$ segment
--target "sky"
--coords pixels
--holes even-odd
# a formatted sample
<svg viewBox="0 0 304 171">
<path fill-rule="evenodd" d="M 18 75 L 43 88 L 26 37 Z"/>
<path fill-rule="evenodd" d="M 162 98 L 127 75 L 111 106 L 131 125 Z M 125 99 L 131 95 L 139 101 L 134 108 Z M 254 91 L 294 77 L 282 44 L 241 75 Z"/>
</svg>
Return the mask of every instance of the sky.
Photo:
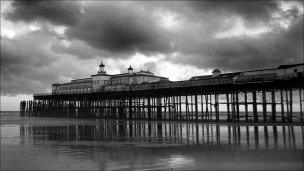
<svg viewBox="0 0 304 171">
<path fill-rule="evenodd" d="M 249 1 L 207 1 L 202 1 L 62 1 L 1 1 L 1 110 L 19 110 L 19 101 L 32 99 L 32 94 L 39 93 L 46 93 L 51 91 L 51 84 L 67 82 L 73 79 L 89 77 L 97 72 L 101 61 L 105 64 L 107 73 L 112 74 L 124 73 L 131 64 L 135 71 L 142 69 L 151 71 L 158 75 L 168 77 L 172 81 L 189 79 L 193 76 L 211 74 L 212 70 L 217 68 L 227 72 L 267 68 L 274 68 L 282 64 L 303 63 L 303 1 Z"/>
</svg>

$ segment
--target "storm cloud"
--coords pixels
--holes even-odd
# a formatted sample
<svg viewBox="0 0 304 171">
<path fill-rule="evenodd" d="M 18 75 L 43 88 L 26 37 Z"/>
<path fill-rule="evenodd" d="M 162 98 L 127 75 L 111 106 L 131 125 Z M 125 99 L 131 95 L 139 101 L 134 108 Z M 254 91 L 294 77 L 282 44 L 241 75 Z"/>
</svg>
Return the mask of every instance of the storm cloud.
<svg viewBox="0 0 304 171">
<path fill-rule="evenodd" d="M 210 39 L 197 43 L 196 46 L 182 46 L 181 49 L 182 53 L 178 57 L 171 60 L 178 63 L 189 63 L 194 66 L 206 68 L 221 68 L 234 71 L 239 70 L 244 70 L 275 67 L 281 64 L 299 63 L 303 62 L 303 15 L 298 17 L 288 29 L 281 29 L 270 33 L 264 34 L 260 37 L 240 36 L 230 37 L 218 39 Z"/>
<path fill-rule="evenodd" d="M 151 16 L 142 9 L 131 8 L 123 4 L 114 5 L 111 3 L 98 3 L 85 8 L 85 14 L 78 26 L 70 27 L 66 32 L 67 36 L 73 39 L 83 40 L 95 48 L 99 48 L 107 50 L 113 53 L 118 52 L 129 53 L 133 53 L 137 51 L 145 53 L 153 52 L 166 53 L 170 51 L 169 40 L 163 37 L 161 31 Z"/>
<path fill-rule="evenodd" d="M 143 2 L 133 1 L 98 2 L 94 1 L 14 1 L 10 10 L 0 16 L 15 24 L 21 21 L 28 25 L 32 23 L 37 23 L 43 26 L 45 22 L 51 23 L 51 28 L 55 29 L 62 25 L 65 29 L 60 36 L 52 35 L 41 26 L 39 32 L 22 34 L 10 39 L 1 38 L 1 92 L 11 94 L 38 92 L 42 91 L 52 83 L 58 81 L 65 81 L 71 78 L 84 77 L 95 72 L 94 66 L 101 60 L 129 60 L 136 54 L 141 54 L 153 58 L 153 62 L 146 61 L 142 64 L 144 68 L 151 70 L 159 70 L 156 58 L 162 55 L 161 59 L 171 64 L 192 66 L 199 69 L 210 69 L 219 68 L 228 71 L 234 71 L 276 67 L 282 64 L 303 63 L 303 2 L 299 1 L 173 1 L 158 2 L 148 1 Z M 38 70 L 43 72 L 44 76 L 37 72 Z M 14 47 L 21 50 L 14 52 Z M 283 8 L 282 5 L 289 6 L 288 8 Z M 117 70 L 121 70 L 121 68 L 112 67 Z M 83 68 L 91 68 L 87 71 Z"/>
<path fill-rule="evenodd" d="M 256 24 L 260 22 L 270 22 L 272 18 L 272 13 L 280 11 L 279 4 L 277 1 L 264 0 L 266 1 L 261 0 L 257 1 L 248 0 L 248 1 L 235 0 L 233 1 L 190 1 L 189 3 L 192 8 L 198 12 L 207 13 L 215 13 L 218 15 L 234 15 L 242 17 L 248 25 L 252 25 Z"/>
<path fill-rule="evenodd" d="M 53 72 L 45 72 L 45 68 L 51 64 L 56 58 L 52 56 L 46 51 L 45 47 L 40 45 L 36 45 L 28 43 L 33 41 L 38 42 L 48 42 L 46 36 L 29 35 L 23 36 L 16 40 L 9 40 L 1 37 L 1 94 L 15 94 L 28 93 L 28 94 L 36 92 L 43 91 L 47 85 L 51 83 L 57 75 Z"/>
<path fill-rule="evenodd" d="M 85 77 L 94 72 L 94 63 L 91 61 L 70 62 L 76 59 L 75 57 L 66 55 L 59 55 L 53 52 L 49 47 L 54 44 L 58 44 L 60 40 L 56 37 L 46 34 L 42 31 L 35 31 L 12 40 L 1 37 L 1 95 L 31 94 L 45 92 L 46 90 L 50 91 L 52 84 L 56 82 L 66 82 L 71 79 L 75 79 L 79 77 Z M 88 68 L 80 67 L 83 65 L 89 66 Z M 92 66 L 88 65 L 87 62 L 92 64 Z"/>
<path fill-rule="evenodd" d="M 53 1 L 39 0 L 31 1 L 23 0 L 19 1 L 20 0 L 12 2 L 12 8 L 13 6 L 12 12 L 10 12 L 6 14 L 6 18 L 15 21 L 24 21 L 28 22 L 36 20 L 45 20 L 50 22 L 54 24 L 63 25 L 67 25 L 69 26 L 77 24 L 80 16 L 80 7 L 78 3 L 77 2 L 69 1 Z"/>
</svg>

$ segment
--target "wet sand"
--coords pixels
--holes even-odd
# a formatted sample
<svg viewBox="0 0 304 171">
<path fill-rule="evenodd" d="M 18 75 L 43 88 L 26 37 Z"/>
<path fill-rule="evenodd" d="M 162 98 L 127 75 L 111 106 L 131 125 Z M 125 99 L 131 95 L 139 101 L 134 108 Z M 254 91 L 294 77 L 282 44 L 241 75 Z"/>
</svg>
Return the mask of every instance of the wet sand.
<svg viewBox="0 0 304 171">
<path fill-rule="evenodd" d="M 231 124 L 233 125 L 205 123 L 177 123 L 161 122 L 104 120 L 100 121 L 57 118 L 41 118 L 19 117 L 17 112 L 1 113 L 1 170 L 119 170 L 235 170 L 303 170 L 303 165 L 303 126 L 280 126 L 276 125 L 266 126 Z"/>
</svg>

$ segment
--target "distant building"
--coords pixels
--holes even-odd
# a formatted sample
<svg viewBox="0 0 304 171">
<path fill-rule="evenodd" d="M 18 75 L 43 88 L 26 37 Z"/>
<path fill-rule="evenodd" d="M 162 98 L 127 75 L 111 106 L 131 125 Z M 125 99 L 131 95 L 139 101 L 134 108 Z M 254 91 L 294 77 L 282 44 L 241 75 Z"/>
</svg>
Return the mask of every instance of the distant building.
<svg viewBox="0 0 304 171">
<path fill-rule="evenodd" d="M 119 90 L 126 86 L 137 84 L 139 84 L 169 81 L 167 77 L 155 76 L 153 72 L 140 70 L 139 72 L 134 72 L 134 71 L 130 64 L 127 73 L 112 75 L 106 74 L 105 66 L 102 62 L 99 66 L 99 71 L 93 75 L 89 78 L 85 78 L 73 80 L 69 82 L 60 84 L 56 83 L 52 85 L 52 94 L 61 94 L 86 93 L 101 91 Z"/>
<path fill-rule="evenodd" d="M 218 69 L 213 70 L 212 75 L 208 75 L 196 76 L 190 78 L 190 81 L 200 80 L 204 80 L 218 78 L 224 78 L 233 77 L 235 78 L 241 76 L 246 76 L 265 75 L 274 74 L 279 77 L 283 78 L 285 77 L 289 77 L 289 75 L 291 75 L 296 74 L 294 75 L 300 74 L 304 72 L 304 63 L 298 63 L 300 64 L 284 65 L 280 65 L 279 67 L 270 69 L 265 69 L 253 70 L 237 72 L 229 73 L 223 73 Z"/>
</svg>

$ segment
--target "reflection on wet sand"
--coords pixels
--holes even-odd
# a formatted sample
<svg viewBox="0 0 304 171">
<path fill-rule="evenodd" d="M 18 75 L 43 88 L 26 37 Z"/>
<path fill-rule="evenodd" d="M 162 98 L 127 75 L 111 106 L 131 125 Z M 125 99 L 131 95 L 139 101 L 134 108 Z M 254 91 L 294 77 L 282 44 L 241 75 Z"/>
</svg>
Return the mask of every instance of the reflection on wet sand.
<svg viewBox="0 0 304 171">
<path fill-rule="evenodd" d="M 237 125 L 202 124 L 192 123 L 174 123 L 158 122 L 136 121 L 117 121 L 105 120 L 97 124 L 75 124 L 43 126 L 31 124 L 27 125 L 20 125 L 20 131 L 21 143 L 24 144 L 30 136 L 34 144 L 38 142 L 45 141 L 85 142 L 89 141 L 98 142 L 107 142 L 111 141 L 122 142 L 137 142 L 143 144 L 186 145 L 204 145 L 210 146 L 217 145 L 232 146 L 244 149 L 303 149 L 303 126 L 259 126 Z"/>
<path fill-rule="evenodd" d="M 193 123 L 144 121 L 129 121 L 107 120 L 93 121 L 73 119 L 51 118 L 33 118 L 25 117 L 21 118 L 17 115 L 7 114 L 1 116 L 1 170 L 169 170 L 173 169 L 186 170 L 303 170 L 304 151 L 303 146 L 303 126 L 265 126 L 230 124 Z"/>
<path fill-rule="evenodd" d="M 1 170 L 11 169 L 16 170 L 105 170 L 164 170 L 177 169 L 184 170 L 188 169 L 197 170 L 298 170 L 303 170 L 303 126 L 259 126 L 231 124 L 182 123 L 173 122 L 102 120 L 98 122 L 69 122 L 65 123 L 60 120 L 50 120 L 37 118 L 33 123 L 7 124 L 1 125 Z"/>
</svg>

